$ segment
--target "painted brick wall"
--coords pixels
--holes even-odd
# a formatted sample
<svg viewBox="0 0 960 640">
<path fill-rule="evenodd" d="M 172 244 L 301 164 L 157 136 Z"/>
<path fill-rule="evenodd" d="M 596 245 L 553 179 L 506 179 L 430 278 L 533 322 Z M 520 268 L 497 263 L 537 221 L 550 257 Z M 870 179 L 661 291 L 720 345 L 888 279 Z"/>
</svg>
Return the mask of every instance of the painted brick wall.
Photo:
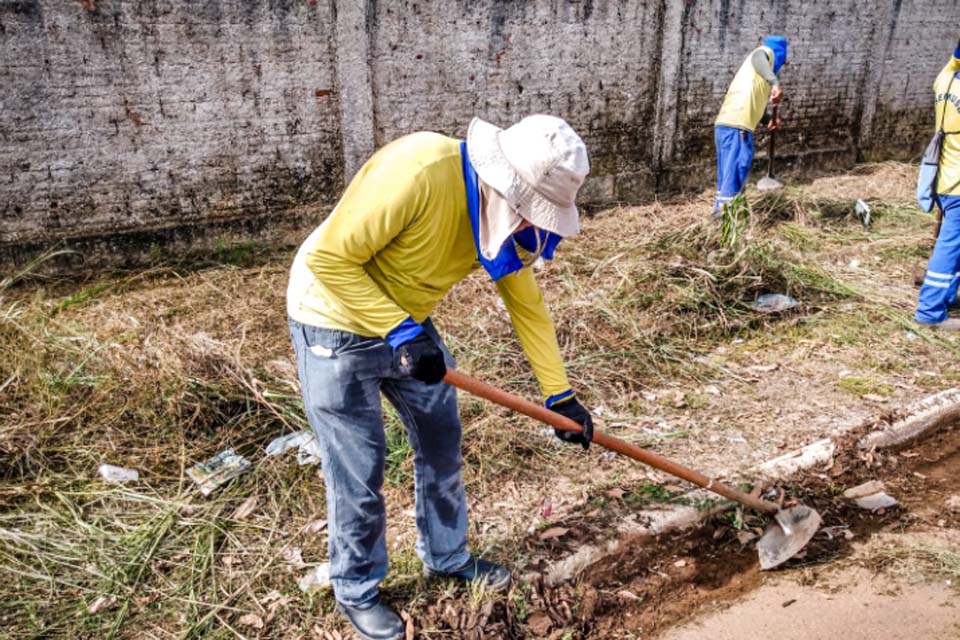
<svg viewBox="0 0 960 640">
<path fill-rule="evenodd" d="M 786 97 L 780 112 L 786 126 L 779 136 L 778 148 L 784 157 L 814 154 L 813 162 L 838 153 L 850 160 L 855 155 L 854 136 L 858 128 L 864 87 L 875 30 L 883 28 L 881 4 L 844 0 L 813 2 L 798 0 L 770 2 L 734 2 L 730 0 L 702 0 L 688 3 L 683 26 L 684 39 L 682 70 L 679 83 L 678 138 L 671 164 L 675 185 L 697 186 L 695 169 L 707 170 L 702 160 L 714 154 L 713 123 L 729 83 L 744 60 L 768 33 L 781 33 L 790 39 L 788 65 L 779 73 Z M 757 145 L 762 148 L 766 136 L 757 134 Z"/>
<path fill-rule="evenodd" d="M 57 242 L 81 249 L 92 263 L 138 259 L 148 247 L 166 254 L 229 237 L 296 238 L 329 209 L 347 180 L 376 147 L 405 133 L 426 128 L 461 137 L 474 114 L 505 126 L 532 112 L 549 112 L 569 119 L 590 147 L 593 172 L 582 194 L 584 203 L 634 202 L 679 189 L 703 189 L 714 180 L 713 120 L 731 77 L 762 36 L 776 31 L 791 38 L 791 62 L 781 75 L 787 94 L 778 146 L 785 162 L 821 166 L 868 158 L 916 156 L 932 129 L 930 83 L 950 55 L 960 21 L 959 0 L 481 0 L 0 0 L 0 264 L 23 261 Z M 760 158 L 766 137 L 759 135 Z"/>
<path fill-rule="evenodd" d="M 876 97 L 875 111 L 871 122 L 863 124 L 869 128 L 864 144 L 867 155 L 882 159 L 888 157 L 891 151 L 903 157 L 917 157 L 934 131 L 932 85 L 936 76 L 949 59 L 951 48 L 960 36 L 960 3 L 956 0 L 926 0 L 917 2 L 895 2 L 894 19 L 887 23 L 889 43 L 882 49 L 875 51 L 880 69 Z"/>
<path fill-rule="evenodd" d="M 372 64 L 377 144 L 425 127 L 462 137 L 473 115 L 506 127 L 529 113 L 544 112 L 563 117 L 581 134 L 591 151 L 592 173 L 597 176 L 584 196 L 596 200 L 648 198 L 655 185 L 653 125 L 657 103 L 661 12 L 660 2 L 559 2 L 552 0 L 521 2 L 489 1 L 425 2 L 414 0 L 379 2 L 372 17 Z"/>
<path fill-rule="evenodd" d="M 13 253 L 64 239 L 131 235 L 140 243 L 157 243 L 160 251 L 174 251 L 168 234 L 187 226 L 196 234 L 210 224 L 223 234 L 229 221 L 274 215 L 274 224 L 283 224 L 281 212 L 304 202 L 330 202 L 342 182 L 339 115 L 334 88 L 334 42 L 330 4 L 289 0 L 220 0 L 185 2 L 178 0 L 4 0 L 0 2 L 0 206 L 0 243 Z"/>
</svg>

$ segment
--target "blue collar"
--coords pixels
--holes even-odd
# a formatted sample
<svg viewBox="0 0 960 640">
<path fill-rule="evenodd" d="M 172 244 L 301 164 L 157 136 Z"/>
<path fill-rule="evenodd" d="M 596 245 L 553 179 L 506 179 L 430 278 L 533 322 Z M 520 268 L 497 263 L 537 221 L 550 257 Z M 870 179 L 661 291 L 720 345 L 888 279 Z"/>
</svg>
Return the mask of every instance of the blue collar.
<svg viewBox="0 0 960 640">
<path fill-rule="evenodd" d="M 461 143 L 462 166 L 466 190 L 468 209 L 478 260 L 494 281 L 498 281 L 505 276 L 523 269 L 523 263 L 516 249 L 516 243 L 528 252 L 536 251 L 537 240 L 536 233 L 540 233 L 543 249 L 540 256 L 548 260 L 553 258 L 554 252 L 562 237 L 544 230 L 531 227 L 512 235 L 516 242 L 505 242 L 500 251 L 493 259 L 487 260 L 480 251 L 479 232 L 480 197 L 478 176 L 469 158 L 465 141 Z"/>
</svg>

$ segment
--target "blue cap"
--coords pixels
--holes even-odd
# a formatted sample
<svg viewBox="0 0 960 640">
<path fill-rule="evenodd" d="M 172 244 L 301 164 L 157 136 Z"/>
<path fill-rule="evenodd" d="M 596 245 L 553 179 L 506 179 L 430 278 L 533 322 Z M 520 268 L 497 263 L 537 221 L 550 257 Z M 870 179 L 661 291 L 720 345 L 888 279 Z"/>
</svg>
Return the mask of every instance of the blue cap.
<svg viewBox="0 0 960 640">
<path fill-rule="evenodd" d="M 767 37 L 763 41 L 763 45 L 771 49 L 774 54 L 773 70 L 776 75 L 787 60 L 787 54 L 788 42 L 785 37 L 776 35 Z"/>
</svg>

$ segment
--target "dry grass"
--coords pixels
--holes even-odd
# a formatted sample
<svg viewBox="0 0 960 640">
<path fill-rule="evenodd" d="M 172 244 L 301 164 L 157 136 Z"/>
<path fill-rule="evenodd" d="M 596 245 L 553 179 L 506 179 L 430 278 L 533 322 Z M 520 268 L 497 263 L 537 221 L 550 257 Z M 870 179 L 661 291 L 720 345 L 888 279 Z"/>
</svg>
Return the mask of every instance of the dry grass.
<svg viewBox="0 0 960 640">
<path fill-rule="evenodd" d="M 190 271 L 167 268 L 86 283 L 13 282 L 33 275 L 29 270 L 0 284 L 0 510 L 0 601 L 5 603 L 0 637 L 325 637 L 315 629 L 345 629 L 331 614 L 331 597 L 301 595 L 288 551 L 299 547 L 307 563 L 325 559 L 325 536 L 310 525 L 325 518 L 322 481 L 315 467 L 297 467 L 291 455 L 265 459 L 261 449 L 276 435 L 305 428 L 283 311 L 288 254 Z M 590 406 L 605 405 L 605 427 L 632 441 L 695 456 L 711 434 L 692 428 L 666 432 L 644 428 L 658 412 L 683 412 L 689 422 L 738 410 L 736 397 L 723 406 L 696 391 L 702 384 L 732 380 L 751 401 L 757 393 L 735 367 L 771 353 L 792 354 L 801 345 L 812 368 L 823 352 L 837 353 L 868 368 L 861 376 L 886 380 L 906 368 L 931 368 L 957 357 L 957 343 L 922 330 L 915 341 L 890 339 L 909 326 L 911 289 L 903 274 L 925 250 L 926 228 L 900 195 L 907 170 L 893 164 L 838 178 L 812 195 L 808 186 L 753 200 L 753 212 L 719 226 L 704 220 L 707 207 L 701 202 L 672 202 L 605 212 L 588 221 L 583 236 L 561 247 L 557 261 L 539 273 L 573 381 Z M 537 506 L 549 485 L 558 509 L 586 499 L 600 486 L 636 480 L 631 466 L 556 447 L 531 423 L 464 396 L 464 456 L 475 548 L 522 566 L 532 552 L 518 541 L 529 527 L 542 525 Z M 438 323 L 463 369 L 529 398 L 538 392 L 492 286 L 477 274 L 454 289 L 438 311 Z M 389 413 L 388 500 L 392 570 L 387 592 L 416 617 L 433 601 L 452 598 L 450 585 L 425 585 L 412 549 L 411 453 L 395 415 Z M 200 497 L 183 470 L 229 446 L 250 458 L 254 468 L 209 498 Z M 759 316 L 748 308 L 757 294 L 786 292 L 802 301 L 799 308 L 782 317 Z M 868 232 L 847 214 L 853 202 L 837 182 L 876 195 L 875 227 Z M 141 482 L 119 488 L 95 478 L 100 462 L 137 468 Z M 481 608 L 486 594 L 464 593 L 457 606 Z M 684 408 L 669 395 L 662 388 L 684 388 Z M 517 589 L 508 602 L 523 610 L 526 590 Z M 265 622 L 263 631 L 247 625 L 250 613 Z M 257 503 L 250 515 L 235 514 L 250 499 Z M 849 266 L 858 259 L 870 269 Z"/>
</svg>

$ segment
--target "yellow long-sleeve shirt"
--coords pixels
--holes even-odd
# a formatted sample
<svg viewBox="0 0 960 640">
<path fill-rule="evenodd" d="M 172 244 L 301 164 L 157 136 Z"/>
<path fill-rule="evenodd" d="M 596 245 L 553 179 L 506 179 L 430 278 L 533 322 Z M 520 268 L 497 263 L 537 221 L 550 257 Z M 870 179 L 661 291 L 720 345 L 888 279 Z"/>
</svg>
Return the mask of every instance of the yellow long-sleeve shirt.
<svg viewBox="0 0 960 640">
<path fill-rule="evenodd" d="M 951 80 L 960 69 L 960 59 L 956 58 L 957 51 L 937 77 L 934 83 L 936 124 L 938 129 L 942 120 L 944 131 L 951 133 L 945 136 L 943 143 L 937 181 L 937 193 L 941 195 L 960 195 L 960 78 Z"/>
<path fill-rule="evenodd" d="M 479 266 L 467 204 L 466 189 L 461 161 L 460 141 L 437 134 L 424 132 L 402 137 L 377 151 L 354 177 L 333 212 L 302 244 L 293 263 L 287 293 L 288 316 L 306 324 L 384 338 L 408 317 L 423 323 L 447 291 Z M 531 269 L 526 268 L 497 280 L 497 286 L 520 342 L 538 380 L 543 396 L 548 397 L 570 390 L 556 337 L 555 328 Z"/>
<path fill-rule="evenodd" d="M 737 128 L 753 132 L 763 117 L 773 84 L 755 70 L 751 57 L 759 51 L 765 55 L 772 66 L 775 54 L 769 47 L 761 46 L 746 57 L 729 87 L 714 124 Z"/>
</svg>

